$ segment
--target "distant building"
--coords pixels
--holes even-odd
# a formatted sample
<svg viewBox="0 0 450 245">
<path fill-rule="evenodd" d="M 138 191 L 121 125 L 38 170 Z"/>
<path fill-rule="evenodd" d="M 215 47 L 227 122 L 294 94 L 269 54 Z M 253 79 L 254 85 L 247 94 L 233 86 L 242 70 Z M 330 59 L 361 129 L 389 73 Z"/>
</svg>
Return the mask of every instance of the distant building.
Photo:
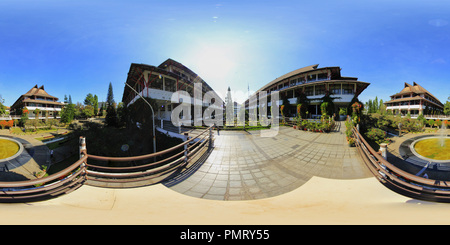
<svg viewBox="0 0 450 245">
<path fill-rule="evenodd" d="M 171 120 L 171 111 L 180 103 L 172 103 L 171 99 L 174 92 L 181 91 L 186 91 L 192 98 L 191 104 L 193 107 L 194 89 L 194 83 L 202 83 L 202 99 L 206 92 L 211 92 L 215 93 L 213 89 L 201 78 L 198 75 L 182 64 L 172 59 L 168 59 L 157 67 L 149 65 L 132 63 L 129 70 L 126 83 L 132 87 L 136 92 L 125 85 L 122 101 L 124 105 L 128 106 L 141 97 L 135 93 L 138 92 L 141 96 L 151 98 L 156 101 L 155 115 L 158 119 Z M 223 109 L 223 101 L 216 93 L 216 98 L 220 98 L 219 104 L 221 105 L 220 109 Z M 202 103 L 203 111 L 206 107 L 211 106 L 211 103 Z M 198 117 L 194 114 L 194 110 L 192 109 L 191 119 L 196 118 L 202 118 L 202 116 Z"/>
<path fill-rule="evenodd" d="M 318 68 L 318 64 L 295 70 L 279 77 L 265 85 L 257 91 L 256 94 L 262 91 L 266 92 L 268 97 L 267 99 L 270 107 L 270 94 L 278 90 L 281 105 L 283 99 L 287 99 L 291 105 L 297 104 L 297 100 L 300 95 L 304 94 L 310 102 L 308 112 L 309 117 L 320 117 L 321 113 L 320 106 L 322 102 L 322 98 L 328 93 L 331 98 L 335 98 L 333 101 L 335 107 L 334 111 L 338 114 L 340 108 L 347 108 L 351 101 L 366 89 L 371 83 L 359 81 L 354 77 L 345 77 L 341 76 L 341 67 L 328 67 Z M 294 108 L 289 114 L 293 115 L 297 114 Z M 246 109 L 249 109 L 249 99 L 246 102 Z"/>
<path fill-rule="evenodd" d="M 20 117 L 24 108 L 28 109 L 28 116 L 30 119 L 34 119 L 38 116 L 39 119 L 45 119 L 60 118 L 60 114 L 63 107 L 64 107 L 64 103 L 58 101 L 57 97 L 50 95 L 44 90 L 44 86 L 39 87 L 36 85 L 26 93 L 20 96 L 16 101 L 10 108 L 10 114 L 15 118 Z M 39 108 L 39 114 L 35 115 L 34 111 Z"/>
<path fill-rule="evenodd" d="M 398 114 L 407 115 L 409 112 L 412 117 L 416 117 L 421 114 L 427 115 L 434 114 L 443 114 L 444 105 L 433 95 L 421 86 L 415 82 L 411 85 L 405 82 L 404 87 L 400 92 L 390 96 L 391 100 L 384 102 L 386 110 L 390 111 L 394 114 Z"/>
</svg>

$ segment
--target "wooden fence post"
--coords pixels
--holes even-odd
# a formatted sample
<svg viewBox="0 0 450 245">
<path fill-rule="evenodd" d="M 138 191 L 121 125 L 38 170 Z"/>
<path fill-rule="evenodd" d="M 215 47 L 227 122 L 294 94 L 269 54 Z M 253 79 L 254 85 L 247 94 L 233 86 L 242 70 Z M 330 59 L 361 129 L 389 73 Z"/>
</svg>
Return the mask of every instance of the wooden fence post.
<svg viewBox="0 0 450 245">
<path fill-rule="evenodd" d="M 86 151 L 86 144 L 85 137 L 81 136 L 80 135 L 79 144 L 79 153 L 80 159 L 85 156 L 87 152 Z"/>
<path fill-rule="evenodd" d="M 184 147 L 185 163 L 189 162 L 188 161 L 188 149 L 189 151 L 188 146 L 188 144 L 185 144 Z M 188 133 L 184 133 L 185 139 L 184 141 L 190 140 L 189 139 Z"/>
<path fill-rule="evenodd" d="M 212 149 L 213 145 L 212 136 L 212 127 L 210 127 L 209 130 L 209 143 L 208 150 Z"/>
</svg>

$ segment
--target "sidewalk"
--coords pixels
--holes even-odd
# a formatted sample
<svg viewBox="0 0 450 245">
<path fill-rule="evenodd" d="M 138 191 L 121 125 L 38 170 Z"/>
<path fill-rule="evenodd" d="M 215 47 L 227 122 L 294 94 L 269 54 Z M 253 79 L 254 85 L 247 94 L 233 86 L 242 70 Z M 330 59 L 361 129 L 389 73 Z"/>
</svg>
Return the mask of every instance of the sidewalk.
<svg viewBox="0 0 450 245">
<path fill-rule="evenodd" d="M 35 173 L 41 171 L 41 166 L 48 166 L 50 162 L 50 152 L 47 146 L 42 142 L 35 139 L 43 136 L 51 135 L 48 133 L 37 134 L 31 135 L 20 135 L 10 134 L 8 130 L 0 130 L 0 136 L 12 138 L 22 143 L 24 150 L 21 155 L 5 163 L 0 163 L 1 164 L 6 164 L 10 172 L 0 172 L 0 181 L 22 180 L 27 179 L 35 179 Z"/>
<path fill-rule="evenodd" d="M 356 148 L 348 146 L 345 139 L 345 126 L 340 128 L 338 132 L 324 133 L 318 133 L 296 130 L 290 127 L 282 126 L 276 137 L 260 137 L 260 131 L 231 131 L 221 130 L 219 135 L 214 131 L 215 135 L 214 150 L 205 162 L 191 175 L 176 181 L 170 181 L 164 184 L 171 189 L 189 196 L 217 200 L 251 200 L 272 197 L 295 190 L 306 183 L 314 176 L 336 179 L 351 179 L 366 178 L 372 176 L 357 155 Z"/>
</svg>

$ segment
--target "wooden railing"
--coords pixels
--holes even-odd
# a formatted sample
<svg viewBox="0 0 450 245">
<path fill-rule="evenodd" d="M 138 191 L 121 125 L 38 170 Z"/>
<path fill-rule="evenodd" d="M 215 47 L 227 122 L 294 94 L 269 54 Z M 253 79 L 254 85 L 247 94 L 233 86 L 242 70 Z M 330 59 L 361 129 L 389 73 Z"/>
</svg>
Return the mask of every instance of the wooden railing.
<svg viewBox="0 0 450 245">
<path fill-rule="evenodd" d="M 440 202 L 450 202 L 450 182 L 448 181 L 437 180 L 420 177 L 402 170 L 390 163 L 385 159 L 368 144 L 364 138 L 354 126 L 352 130 L 356 141 L 356 146 L 360 155 L 371 172 L 382 184 L 393 191 L 405 196 L 420 200 Z"/>
<path fill-rule="evenodd" d="M 87 155 L 84 155 L 76 162 L 67 168 L 59 172 L 49 176 L 37 179 L 22 181 L 0 182 L 0 202 L 19 202 L 38 201 L 56 197 L 70 192 L 77 189 L 79 187 L 86 181 L 86 167 Z"/>
<path fill-rule="evenodd" d="M 212 127 L 211 126 L 194 137 L 190 138 L 186 138 L 185 142 L 165 150 L 155 153 L 140 156 L 128 157 L 108 157 L 92 155 L 88 155 L 88 159 L 100 161 L 118 162 L 141 161 L 149 160 L 149 163 L 141 164 L 136 166 L 118 167 L 101 166 L 97 165 L 87 164 L 88 184 L 97 186 L 108 187 L 131 187 L 154 184 L 162 180 L 176 170 L 182 168 L 187 168 L 194 163 L 196 159 L 213 146 Z M 171 155 L 159 160 L 151 161 L 163 155 Z"/>
<path fill-rule="evenodd" d="M 207 151 L 212 149 L 213 145 L 213 139 L 212 126 L 197 135 L 191 138 L 186 135 L 186 141 L 178 145 L 162 151 L 146 155 L 130 157 L 110 157 L 91 155 L 87 154 L 87 148 L 84 137 L 80 137 L 80 159 L 69 167 L 59 172 L 46 177 L 30 180 L 22 181 L 0 182 L 0 202 L 27 202 L 44 200 L 56 197 L 74 191 L 85 183 L 91 185 L 105 187 L 132 187 L 148 185 L 156 183 L 178 170 L 187 169 L 193 164 Z M 149 160 L 149 163 L 143 164 L 137 166 L 121 167 L 115 167 L 101 166 L 88 163 L 89 160 L 118 162 L 131 161 L 142 161 Z M 162 159 L 154 160 L 161 156 L 165 156 Z"/>
</svg>

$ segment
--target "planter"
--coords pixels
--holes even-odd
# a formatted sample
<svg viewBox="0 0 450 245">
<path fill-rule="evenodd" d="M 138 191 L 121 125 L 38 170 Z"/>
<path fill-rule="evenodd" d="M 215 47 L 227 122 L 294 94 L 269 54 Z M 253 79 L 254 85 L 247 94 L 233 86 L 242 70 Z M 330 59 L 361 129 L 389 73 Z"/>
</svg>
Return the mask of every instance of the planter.
<svg viewBox="0 0 450 245">
<path fill-rule="evenodd" d="M 347 141 L 349 146 L 352 147 L 356 146 L 355 145 L 355 139 L 350 137 L 347 137 Z"/>
</svg>

